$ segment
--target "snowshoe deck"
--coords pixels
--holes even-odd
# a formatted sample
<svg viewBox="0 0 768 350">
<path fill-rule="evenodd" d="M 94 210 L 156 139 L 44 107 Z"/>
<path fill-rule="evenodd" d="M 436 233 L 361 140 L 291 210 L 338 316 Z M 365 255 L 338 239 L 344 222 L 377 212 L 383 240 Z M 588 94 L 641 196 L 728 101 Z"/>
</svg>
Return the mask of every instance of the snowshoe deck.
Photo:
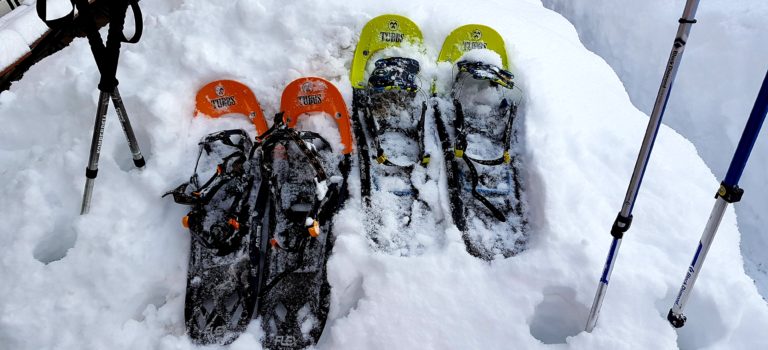
<svg viewBox="0 0 768 350">
<path fill-rule="evenodd" d="M 185 303 L 185 321 L 188 335 L 197 344 L 227 344 L 233 341 L 245 330 L 253 315 L 257 300 L 258 273 L 254 262 L 258 261 L 259 251 L 257 238 L 251 232 L 258 229 L 259 216 L 263 214 L 263 205 L 258 205 L 259 198 L 267 195 L 266 181 L 263 185 L 259 174 L 250 172 L 251 160 L 248 155 L 252 147 L 249 135 L 243 130 L 228 130 L 209 135 L 202 140 L 195 174 L 190 181 L 169 192 L 177 203 L 191 205 L 192 209 L 183 220 L 183 224 L 188 227 L 192 238 Z"/>
<path fill-rule="evenodd" d="M 440 60 L 456 63 L 458 71 L 449 98 L 450 102 L 435 103 L 436 124 L 446 160 L 450 205 L 454 222 L 460 230 L 469 253 L 482 259 L 489 260 L 499 256 L 510 257 L 524 249 L 526 238 L 527 215 L 523 188 L 519 172 L 520 162 L 514 122 L 516 118 L 519 102 L 513 93 L 514 84 L 513 75 L 506 70 L 507 58 L 503 40 L 492 28 L 479 25 L 467 25 L 454 30 L 446 39 L 440 54 Z M 492 51 L 498 54 L 501 62 L 491 63 L 465 57 L 466 52 L 479 49 Z"/>
<path fill-rule="evenodd" d="M 437 222 L 429 205 L 419 197 L 419 189 L 427 180 L 427 168 L 430 158 L 424 146 L 425 118 L 427 110 L 426 95 L 420 89 L 417 79 L 420 69 L 420 63 L 412 58 L 389 56 L 389 52 L 383 50 L 401 46 L 404 42 L 420 46 L 422 42 L 421 32 L 415 23 L 404 17 L 393 15 L 383 15 L 373 19 L 364 27 L 356 50 L 350 77 L 354 89 L 353 116 L 360 158 L 361 189 L 366 215 L 366 234 L 375 250 L 395 255 L 412 255 L 421 253 L 434 237 L 425 237 L 427 232 L 433 232 Z"/>
<path fill-rule="evenodd" d="M 281 108 L 284 114 L 275 121 L 286 123 L 265 141 L 263 152 L 271 155 L 270 168 L 264 172 L 269 173 L 272 198 L 269 211 L 269 235 L 262 242 L 268 242 L 263 267 L 265 271 L 259 308 L 263 328 L 266 333 L 263 344 L 266 349 L 301 349 L 317 343 L 324 328 L 329 308 L 330 287 L 327 280 L 326 263 L 333 246 L 332 218 L 347 197 L 346 183 L 350 168 L 352 145 L 349 115 L 339 92 L 331 83 L 319 78 L 302 78 L 290 84 L 283 93 Z M 339 133 L 340 151 L 335 151 L 329 142 L 318 133 L 293 130 L 301 118 L 322 118 L 323 112 L 336 122 Z"/>
</svg>

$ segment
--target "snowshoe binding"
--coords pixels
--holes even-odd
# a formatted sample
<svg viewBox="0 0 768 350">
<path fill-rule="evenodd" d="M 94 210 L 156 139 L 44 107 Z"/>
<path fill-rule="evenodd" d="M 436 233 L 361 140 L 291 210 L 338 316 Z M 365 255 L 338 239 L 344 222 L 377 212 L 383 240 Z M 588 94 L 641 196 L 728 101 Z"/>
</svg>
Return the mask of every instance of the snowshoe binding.
<svg viewBox="0 0 768 350">
<path fill-rule="evenodd" d="M 334 215 L 347 199 L 347 180 L 351 165 L 352 139 L 349 116 L 344 102 L 339 92 L 331 83 L 319 78 L 301 78 L 288 85 L 283 93 L 280 114 L 276 117 L 273 129 L 259 150 L 268 161 L 262 162 L 262 173 L 269 177 L 271 198 L 268 210 L 268 229 L 263 236 L 262 243 L 264 276 L 260 293 L 259 314 L 266 334 L 263 343 L 264 349 L 302 349 L 317 343 L 324 328 L 329 308 L 330 286 L 327 280 L 326 262 L 332 251 L 334 237 L 332 227 Z M 320 133 L 296 130 L 310 128 L 330 119 L 335 121 L 338 132 L 327 140 Z M 325 131 L 335 128 L 320 127 Z M 301 118 L 308 123 L 299 123 Z M 324 114 L 332 118 L 323 118 Z"/>
</svg>

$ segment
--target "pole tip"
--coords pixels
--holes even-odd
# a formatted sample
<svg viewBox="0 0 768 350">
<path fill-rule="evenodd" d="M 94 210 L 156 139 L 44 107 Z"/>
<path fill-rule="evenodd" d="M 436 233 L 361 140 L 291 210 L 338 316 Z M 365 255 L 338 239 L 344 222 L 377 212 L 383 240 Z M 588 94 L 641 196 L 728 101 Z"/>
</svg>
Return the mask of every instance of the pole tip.
<svg viewBox="0 0 768 350">
<path fill-rule="evenodd" d="M 675 314 L 671 308 L 667 316 L 667 319 L 674 328 L 680 328 L 684 326 L 687 318 L 682 314 Z"/>
</svg>

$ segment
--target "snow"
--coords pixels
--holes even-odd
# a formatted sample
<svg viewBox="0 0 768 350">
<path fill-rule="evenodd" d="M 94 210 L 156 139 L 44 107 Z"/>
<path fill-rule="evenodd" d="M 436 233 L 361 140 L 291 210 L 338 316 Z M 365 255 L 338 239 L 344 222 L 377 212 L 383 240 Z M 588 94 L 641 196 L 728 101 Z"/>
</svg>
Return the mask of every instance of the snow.
<svg viewBox="0 0 768 350">
<path fill-rule="evenodd" d="M 19 7 L 4 16 L 0 17 L 0 72 L 4 69 L 26 54 L 30 52 L 30 46 L 44 34 L 48 28 L 38 17 L 33 3 L 24 3 Z"/>
<path fill-rule="evenodd" d="M 372 251 L 364 235 L 358 177 L 350 178 L 353 197 L 334 222 L 338 236 L 328 267 L 332 289 L 330 316 L 318 349 L 490 349 L 519 348 L 598 349 L 675 348 L 746 349 L 767 347 L 768 307 L 744 272 L 735 213 L 729 208 L 685 312 L 690 318 L 684 329 L 675 332 L 665 319 L 711 208 L 718 181 L 689 141 L 668 127 L 662 127 L 635 209 L 635 221 L 624 241 L 597 327 L 591 334 L 582 331 L 610 242 L 609 230 L 624 194 L 648 117 L 633 106 L 619 78 L 602 59 L 584 48 L 571 24 L 536 1 L 522 0 L 467 4 L 454 0 L 439 3 L 398 0 L 386 2 L 244 0 L 223 2 L 180 0 L 144 2 L 145 34 L 139 45 L 124 45 L 118 75 L 122 95 L 147 162 L 145 170 L 135 170 L 114 112 L 109 112 L 91 213 L 78 216 L 97 98 L 98 75 L 87 44 L 83 39 L 31 68 L 24 78 L 0 95 L 0 172 L 5 184 L 0 189 L 0 247 L 0 348 L 18 349 L 195 349 L 184 333 L 183 310 L 189 235 L 179 224 L 185 208 L 160 195 L 187 180 L 193 169 L 199 139 L 207 133 L 237 126 L 253 130 L 245 118 L 193 118 L 195 91 L 212 79 L 235 78 L 253 89 L 268 117 L 277 111 L 283 86 L 301 76 L 321 76 L 336 84 L 349 104 L 352 92 L 347 76 L 359 30 L 370 19 L 385 12 L 407 15 L 422 27 L 428 56 L 434 60 L 444 37 L 459 24 L 480 23 L 496 28 L 507 41 L 517 83 L 524 92 L 520 135 L 531 225 L 527 250 L 512 258 L 486 263 L 467 254 L 457 228 L 442 224 L 423 234 L 440 238 L 419 256 L 401 257 Z M 260 349 L 261 322 L 254 322 L 229 349 Z M 449 218 L 443 179 L 429 196 L 442 204 L 442 215 Z M 439 65 L 424 74 L 447 74 Z M 437 151 L 432 162 L 442 162 Z"/>
<path fill-rule="evenodd" d="M 768 56 L 768 23 L 765 19 L 768 14 L 768 3 L 742 0 L 707 0 L 700 3 L 697 13 L 697 23 L 693 25 L 683 58 L 663 121 L 692 141 L 702 157 L 719 179 L 723 179 L 765 73 Z M 602 56 L 617 73 L 626 87 L 633 103 L 646 113 L 651 111 L 684 5 L 685 0 L 667 1 L 607 1 L 543 0 L 545 6 L 557 11 L 574 23 L 587 48 Z M 743 200 L 735 206 L 740 230 L 743 234 L 742 253 L 745 258 L 745 267 L 764 297 L 768 297 L 768 239 L 764 229 L 768 223 L 768 187 L 765 180 L 768 175 L 768 147 L 764 146 L 765 135 L 760 137 L 739 185 L 746 190 Z"/>
</svg>

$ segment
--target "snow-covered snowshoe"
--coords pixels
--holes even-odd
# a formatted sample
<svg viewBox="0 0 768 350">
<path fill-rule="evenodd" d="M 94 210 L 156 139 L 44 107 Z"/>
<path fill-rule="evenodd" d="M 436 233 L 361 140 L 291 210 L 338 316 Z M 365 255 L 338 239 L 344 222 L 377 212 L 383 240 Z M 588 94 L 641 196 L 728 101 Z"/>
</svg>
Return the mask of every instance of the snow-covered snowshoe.
<svg viewBox="0 0 768 350">
<path fill-rule="evenodd" d="M 516 139 L 515 124 L 520 98 L 515 86 L 513 76 L 507 69 L 507 57 L 503 39 L 497 32 L 488 27 L 480 25 L 466 25 L 455 30 L 447 37 L 440 54 L 439 60 L 455 63 L 454 69 L 458 71 L 453 82 L 448 103 L 436 101 L 434 106 L 436 125 L 444 152 L 451 211 L 454 222 L 461 232 L 469 253 L 482 259 L 491 260 L 498 256 L 509 257 L 525 249 L 527 220 L 524 194 L 519 171 L 518 143 Z"/>
<path fill-rule="evenodd" d="M 267 181 L 261 181 L 261 173 L 252 169 L 258 169 L 259 158 L 251 156 L 256 147 L 246 131 L 238 129 L 213 133 L 205 137 L 199 144 L 200 148 L 194 173 L 190 180 L 169 193 L 177 203 L 189 205 L 193 208 L 183 219 L 183 226 L 188 227 L 192 237 L 185 304 L 185 321 L 188 335 L 197 344 L 226 344 L 235 340 L 245 329 L 251 320 L 257 304 L 259 279 L 259 237 L 256 233 L 260 231 L 269 192 Z M 216 81 L 201 88 L 197 100 L 198 113 L 217 118 L 223 114 L 238 113 L 250 116 L 260 133 L 267 127 L 258 103 L 248 87 L 233 81 Z"/>
<path fill-rule="evenodd" d="M 191 205 L 192 209 L 183 219 L 184 226 L 188 227 L 192 237 L 185 305 L 185 317 L 188 335 L 197 343 L 206 344 L 216 343 L 223 344 L 231 342 L 244 330 L 251 319 L 257 299 L 258 276 L 252 262 L 258 260 L 258 247 L 256 239 L 252 234 L 251 214 L 264 212 L 257 206 L 258 197 L 267 195 L 266 186 L 262 186 L 258 173 L 249 172 L 249 153 L 253 147 L 250 138 L 244 130 L 227 130 L 209 135 L 200 142 L 200 153 L 194 175 L 190 180 L 170 193 L 177 203 Z M 216 169 L 210 174 L 204 174 L 203 170 Z"/>
<path fill-rule="evenodd" d="M 331 253 L 334 239 L 332 221 L 334 215 L 347 199 L 347 180 L 351 164 L 352 140 L 349 116 L 344 102 L 339 92 L 331 83 L 319 78 L 301 78 L 288 85 L 282 96 L 281 112 L 276 119 L 272 134 L 265 140 L 261 150 L 268 161 L 263 163 L 263 173 L 269 175 L 271 197 L 268 219 L 268 230 L 262 244 L 265 253 L 263 262 L 264 276 L 260 293 L 259 314 L 266 334 L 263 343 L 265 349 L 301 349 L 317 343 L 324 328 L 329 308 L 330 288 L 327 279 L 326 263 Z M 321 117 L 325 114 L 336 122 L 336 127 L 327 128 L 321 127 L 319 131 L 333 130 L 334 135 L 324 137 L 315 132 L 296 130 L 311 128 L 329 119 Z M 297 126 L 300 119 L 308 121 Z"/>
<path fill-rule="evenodd" d="M 418 78 L 420 62 L 413 58 L 390 56 L 386 49 L 399 47 L 404 43 L 420 46 L 423 40 L 420 29 L 409 19 L 394 15 L 384 15 L 372 19 L 364 28 L 357 46 L 350 76 L 354 90 L 353 101 L 353 119 L 360 157 L 361 192 L 366 212 L 366 233 L 376 250 L 398 255 L 419 254 L 423 249 L 424 237 L 416 237 L 432 231 L 437 223 L 428 204 L 419 197 L 419 185 L 425 182 L 430 158 L 424 146 L 425 118 L 427 110 L 426 95 L 420 89 Z"/>
</svg>

